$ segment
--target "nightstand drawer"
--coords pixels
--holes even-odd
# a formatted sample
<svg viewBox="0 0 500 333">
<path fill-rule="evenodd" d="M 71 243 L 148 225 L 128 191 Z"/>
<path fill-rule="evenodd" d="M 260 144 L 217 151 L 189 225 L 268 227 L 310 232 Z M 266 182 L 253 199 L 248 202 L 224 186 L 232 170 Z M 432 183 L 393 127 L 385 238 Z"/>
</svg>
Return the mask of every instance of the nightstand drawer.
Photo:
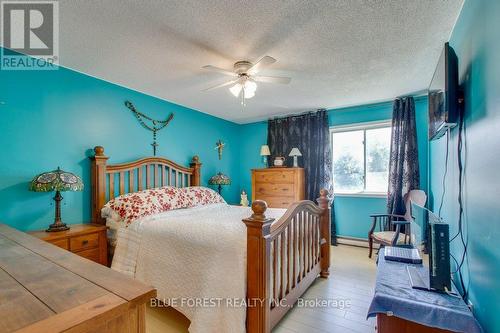
<svg viewBox="0 0 500 333">
<path fill-rule="evenodd" d="M 66 237 L 65 239 L 53 240 L 50 241 L 50 243 L 54 245 L 64 249 L 67 250 L 69 249 L 68 239 Z"/>
<path fill-rule="evenodd" d="M 70 249 L 73 253 L 74 252 L 87 249 L 94 248 L 98 247 L 99 241 L 99 234 L 97 233 L 90 233 L 92 234 L 81 235 L 83 236 L 74 237 L 70 238 Z"/>
<path fill-rule="evenodd" d="M 69 230 L 57 232 L 47 232 L 42 230 L 36 231 L 30 231 L 29 234 L 59 247 L 70 251 L 76 254 L 97 262 L 107 266 L 107 247 L 106 226 L 93 224 L 71 224 Z"/>
<path fill-rule="evenodd" d="M 95 262 L 100 263 L 100 253 L 99 248 L 93 248 L 95 249 L 81 250 L 83 251 L 73 252 L 76 254 L 82 257 L 86 258 Z"/>
</svg>

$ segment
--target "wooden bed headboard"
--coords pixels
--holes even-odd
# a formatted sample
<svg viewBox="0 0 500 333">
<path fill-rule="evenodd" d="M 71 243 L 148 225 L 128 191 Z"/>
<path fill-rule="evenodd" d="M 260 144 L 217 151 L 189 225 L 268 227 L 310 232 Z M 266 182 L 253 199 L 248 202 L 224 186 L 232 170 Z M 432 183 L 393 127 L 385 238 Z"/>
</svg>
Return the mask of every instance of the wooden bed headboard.
<svg viewBox="0 0 500 333">
<path fill-rule="evenodd" d="M 156 157 L 149 157 L 125 163 L 110 165 L 107 164 L 108 157 L 104 155 L 104 149 L 101 145 L 94 148 L 94 156 L 90 157 L 91 161 L 91 214 L 93 223 L 105 224 L 105 220 L 101 216 L 101 210 L 106 203 L 117 195 L 136 192 L 141 190 L 166 186 L 184 187 L 189 186 L 200 186 L 201 166 L 198 156 L 193 157 L 189 167 L 184 167 L 164 158 Z"/>
</svg>

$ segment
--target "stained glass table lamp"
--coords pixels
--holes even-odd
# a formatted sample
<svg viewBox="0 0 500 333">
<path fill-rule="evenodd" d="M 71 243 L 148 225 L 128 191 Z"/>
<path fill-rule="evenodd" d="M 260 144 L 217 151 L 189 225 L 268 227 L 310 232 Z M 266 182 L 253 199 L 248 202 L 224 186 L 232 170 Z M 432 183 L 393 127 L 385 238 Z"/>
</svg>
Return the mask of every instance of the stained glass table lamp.
<svg viewBox="0 0 500 333">
<path fill-rule="evenodd" d="M 218 190 L 219 194 L 221 194 L 222 186 L 231 184 L 231 181 L 229 177 L 220 172 L 210 178 L 208 184 L 211 185 L 218 185 Z"/>
<path fill-rule="evenodd" d="M 61 202 L 63 198 L 60 192 L 63 191 L 82 191 L 84 186 L 81 178 L 69 172 L 64 171 L 59 168 L 56 170 L 43 173 L 34 177 L 30 184 L 30 190 L 37 192 L 46 192 L 57 191 L 53 199 L 55 202 L 55 218 L 54 223 L 45 231 L 50 232 L 68 230 L 69 226 L 62 222 L 61 217 Z"/>
</svg>

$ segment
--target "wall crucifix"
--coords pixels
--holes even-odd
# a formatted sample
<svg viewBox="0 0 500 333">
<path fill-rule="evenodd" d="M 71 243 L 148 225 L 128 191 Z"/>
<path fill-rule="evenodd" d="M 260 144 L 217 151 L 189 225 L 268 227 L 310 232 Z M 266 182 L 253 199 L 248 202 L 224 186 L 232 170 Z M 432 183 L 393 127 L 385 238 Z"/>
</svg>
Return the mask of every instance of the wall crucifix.
<svg viewBox="0 0 500 333">
<path fill-rule="evenodd" d="M 156 133 L 160 130 L 166 127 L 173 118 L 175 114 L 171 113 L 166 120 L 156 120 L 138 111 L 133 104 L 129 101 L 125 101 L 125 106 L 131 110 L 141 125 L 143 127 L 148 130 L 153 132 L 153 143 L 151 144 L 153 148 L 153 154 L 155 157 L 158 145 L 157 140 L 156 142 L 157 137 Z"/>
<path fill-rule="evenodd" d="M 221 140 L 219 139 L 216 143 L 215 149 L 218 150 L 218 155 L 220 161 L 222 159 L 222 155 L 223 149 L 224 149 L 226 144 Z"/>
</svg>

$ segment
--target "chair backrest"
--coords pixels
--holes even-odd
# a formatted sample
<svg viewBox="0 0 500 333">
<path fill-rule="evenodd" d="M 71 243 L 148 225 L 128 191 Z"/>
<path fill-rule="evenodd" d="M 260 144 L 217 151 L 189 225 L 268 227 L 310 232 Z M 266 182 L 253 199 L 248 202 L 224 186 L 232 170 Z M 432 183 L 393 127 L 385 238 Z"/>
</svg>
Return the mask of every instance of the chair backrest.
<svg viewBox="0 0 500 333">
<path fill-rule="evenodd" d="M 405 218 L 406 221 L 410 221 L 412 220 L 411 213 L 411 202 L 412 202 L 420 206 L 424 207 L 427 199 L 427 196 L 425 192 L 421 190 L 412 190 L 405 194 L 404 199 L 406 209 Z"/>
</svg>

